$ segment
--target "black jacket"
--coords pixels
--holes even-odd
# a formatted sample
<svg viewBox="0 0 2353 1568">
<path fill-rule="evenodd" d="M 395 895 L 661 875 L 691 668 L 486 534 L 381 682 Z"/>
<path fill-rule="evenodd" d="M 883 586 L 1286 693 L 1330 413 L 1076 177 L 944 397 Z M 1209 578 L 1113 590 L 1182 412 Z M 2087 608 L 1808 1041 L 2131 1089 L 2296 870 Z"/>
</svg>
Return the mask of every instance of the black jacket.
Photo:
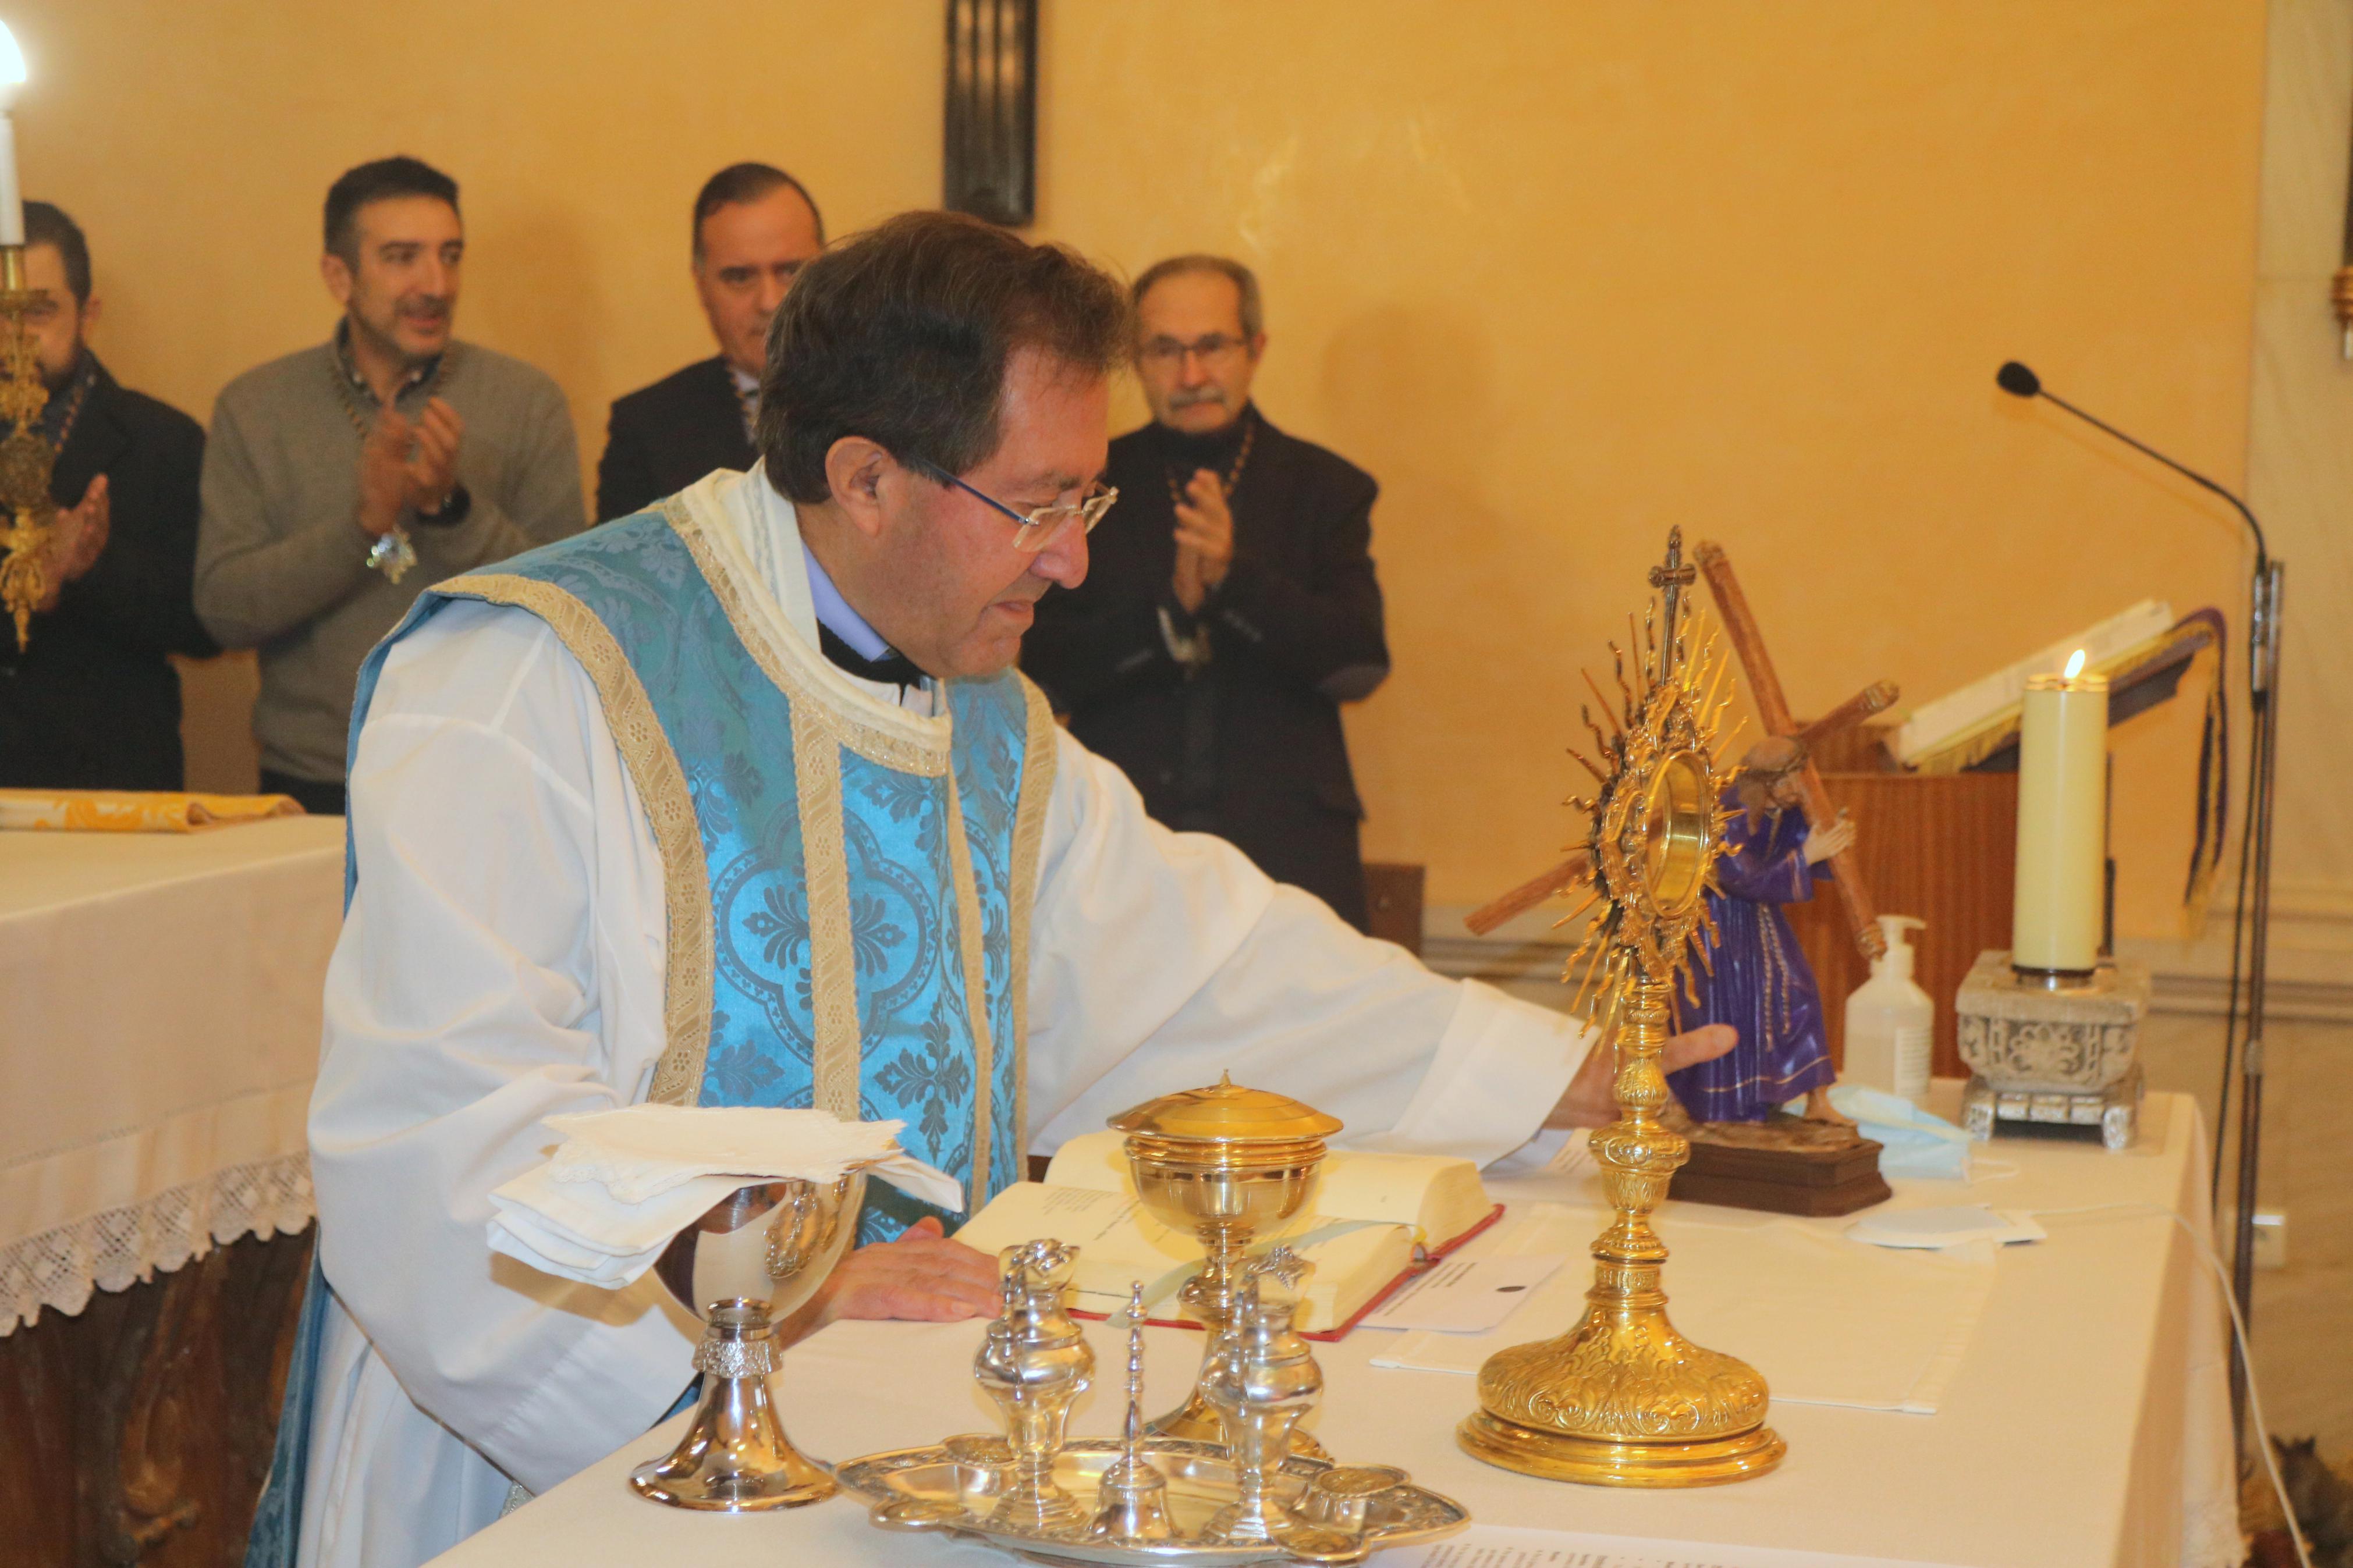
<svg viewBox="0 0 2353 1568">
<path fill-rule="evenodd" d="M 599 462 L 596 521 L 601 522 L 631 514 L 691 485 L 716 468 L 749 469 L 754 457 L 744 431 L 740 403 L 724 358 L 715 357 L 691 365 L 615 402 L 611 407 L 607 445 Z"/>
<path fill-rule="evenodd" d="M 1198 467 L 1225 473 L 1238 450 L 1242 421 L 1219 437 L 1197 440 L 1153 424 L 1112 443 L 1109 477 L 1121 497 L 1092 538 L 1089 576 L 1076 591 L 1048 593 L 1025 643 L 1023 667 L 1069 718 L 1076 738 L 1127 772 L 1154 817 L 1179 830 L 1214 831 L 1232 842 L 1271 876 L 1314 891 L 1360 930 L 1367 920 L 1357 833 L 1362 813 L 1346 753 L 1338 703 L 1368 695 L 1388 671 L 1381 595 L 1368 548 L 1375 479 L 1326 449 L 1279 432 L 1251 407 L 1252 446 L 1230 499 L 1237 546 L 1227 575 L 1191 624 L 1173 597 L 1175 508 L 1168 486 L 1187 482 Z M 1160 620 L 1165 609 L 1180 629 L 1206 633 L 1213 657 L 1190 678 L 1170 650 Z"/>
<path fill-rule="evenodd" d="M 183 789 L 180 689 L 168 653 L 207 656 L 218 651 L 195 615 L 191 594 L 205 431 L 193 418 L 154 399 L 123 388 L 101 366 L 52 470 L 52 496 L 61 507 L 79 503 L 95 475 L 109 477 L 111 531 L 91 571 L 64 588 L 56 609 L 34 617 L 26 648 L 18 649 L 13 624 L 0 614 L 0 787 Z"/>
</svg>

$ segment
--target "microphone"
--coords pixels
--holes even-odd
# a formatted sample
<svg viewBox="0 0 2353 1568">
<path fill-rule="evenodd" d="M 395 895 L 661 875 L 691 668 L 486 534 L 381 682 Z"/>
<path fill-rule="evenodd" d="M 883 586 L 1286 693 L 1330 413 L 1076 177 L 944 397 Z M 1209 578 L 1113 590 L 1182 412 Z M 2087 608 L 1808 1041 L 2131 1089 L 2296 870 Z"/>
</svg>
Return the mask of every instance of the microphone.
<svg viewBox="0 0 2353 1568">
<path fill-rule="evenodd" d="M 1997 384 L 2007 393 L 2021 398 L 2042 397 L 2188 479 L 2230 503 L 2245 521 L 2253 534 L 2257 553 L 2257 580 L 2263 580 L 2269 559 L 2264 532 L 2250 509 L 2232 491 L 2044 389 L 2038 375 L 2026 364 L 2013 360 L 2004 363 L 1997 372 Z"/>
</svg>

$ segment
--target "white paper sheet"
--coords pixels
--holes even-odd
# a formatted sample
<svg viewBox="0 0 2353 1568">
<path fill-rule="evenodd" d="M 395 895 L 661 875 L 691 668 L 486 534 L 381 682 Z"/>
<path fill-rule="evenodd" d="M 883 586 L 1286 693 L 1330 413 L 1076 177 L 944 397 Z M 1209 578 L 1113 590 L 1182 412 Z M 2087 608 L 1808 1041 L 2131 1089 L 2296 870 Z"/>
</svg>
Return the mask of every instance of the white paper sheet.
<svg viewBox="0 0 2353 1568">
<path fill-rule="evenodd" d="M 1364 1321 L 1363 1327 L 1477 1334 L 1501 1326 L 1527 1297 L 1567 1261 L 1566 1254 L 1448 1258 L 1412 1282 Z"/>
</svg>

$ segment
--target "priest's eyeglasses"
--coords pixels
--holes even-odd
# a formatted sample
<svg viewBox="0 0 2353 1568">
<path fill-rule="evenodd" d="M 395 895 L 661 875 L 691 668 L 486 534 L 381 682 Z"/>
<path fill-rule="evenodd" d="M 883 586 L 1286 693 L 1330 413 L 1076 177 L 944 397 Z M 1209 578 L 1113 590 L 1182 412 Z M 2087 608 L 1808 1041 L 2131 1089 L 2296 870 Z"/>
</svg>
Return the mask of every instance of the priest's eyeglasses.
<svg viewBox="0 0 2353 1568">
<path fill-rule="evenodd" d="M 1041 552 L 1075 521 L 1083 533 L 1092 531 L 1119 496 L 1116 489 L 1106 487 L 1074 503 L 1057 503 L 1024 512 L 987 494 L 927 460 L 917 458 L 907 464 L 941 484 L 962 489 L 1018 523 L 1014 542 L 1017 549 L 1030 555 Z"/>
</svg>

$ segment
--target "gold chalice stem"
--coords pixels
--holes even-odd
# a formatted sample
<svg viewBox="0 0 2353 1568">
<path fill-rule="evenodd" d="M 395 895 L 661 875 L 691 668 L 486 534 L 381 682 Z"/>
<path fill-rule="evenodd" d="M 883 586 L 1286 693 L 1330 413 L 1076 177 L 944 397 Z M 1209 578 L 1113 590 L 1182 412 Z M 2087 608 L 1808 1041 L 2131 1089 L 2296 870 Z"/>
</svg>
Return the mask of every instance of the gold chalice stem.
<svg viewBox="0 0 2353 1568">
<path fill-rule="evenodd" d="M 1559 1338 L 1499 1352 L 1479 1375 L 1480 1411 L 1465 1420 L 1458 1435 L 1464 1448 L 1482 1459 L 1526 1473 L 1599 1484 L 1641 1487 L 1690 1486 L 1737 1479 L 1772 1468 L 1786 1448 L 1764 1423 L 1769 1400 L 1763 1377 L 1737 1359 L 1692 1344 L 1669 1321 L 1660 1274 L 1668 1254 L 1650 1223 L 1673 1173 L 1688 1158 L 1688 1142 L 1659 1120 L 1669 1092 L 1660 1061 L 1667 1029 L 1670 983 L 1637 973 L 1626 980 L 1613 1089 L 1620 1118 L 1590 1140 L 1615 1217 L 1592 1246 L 1596 1279 L 1578 1324 Z"/>
</svg>

